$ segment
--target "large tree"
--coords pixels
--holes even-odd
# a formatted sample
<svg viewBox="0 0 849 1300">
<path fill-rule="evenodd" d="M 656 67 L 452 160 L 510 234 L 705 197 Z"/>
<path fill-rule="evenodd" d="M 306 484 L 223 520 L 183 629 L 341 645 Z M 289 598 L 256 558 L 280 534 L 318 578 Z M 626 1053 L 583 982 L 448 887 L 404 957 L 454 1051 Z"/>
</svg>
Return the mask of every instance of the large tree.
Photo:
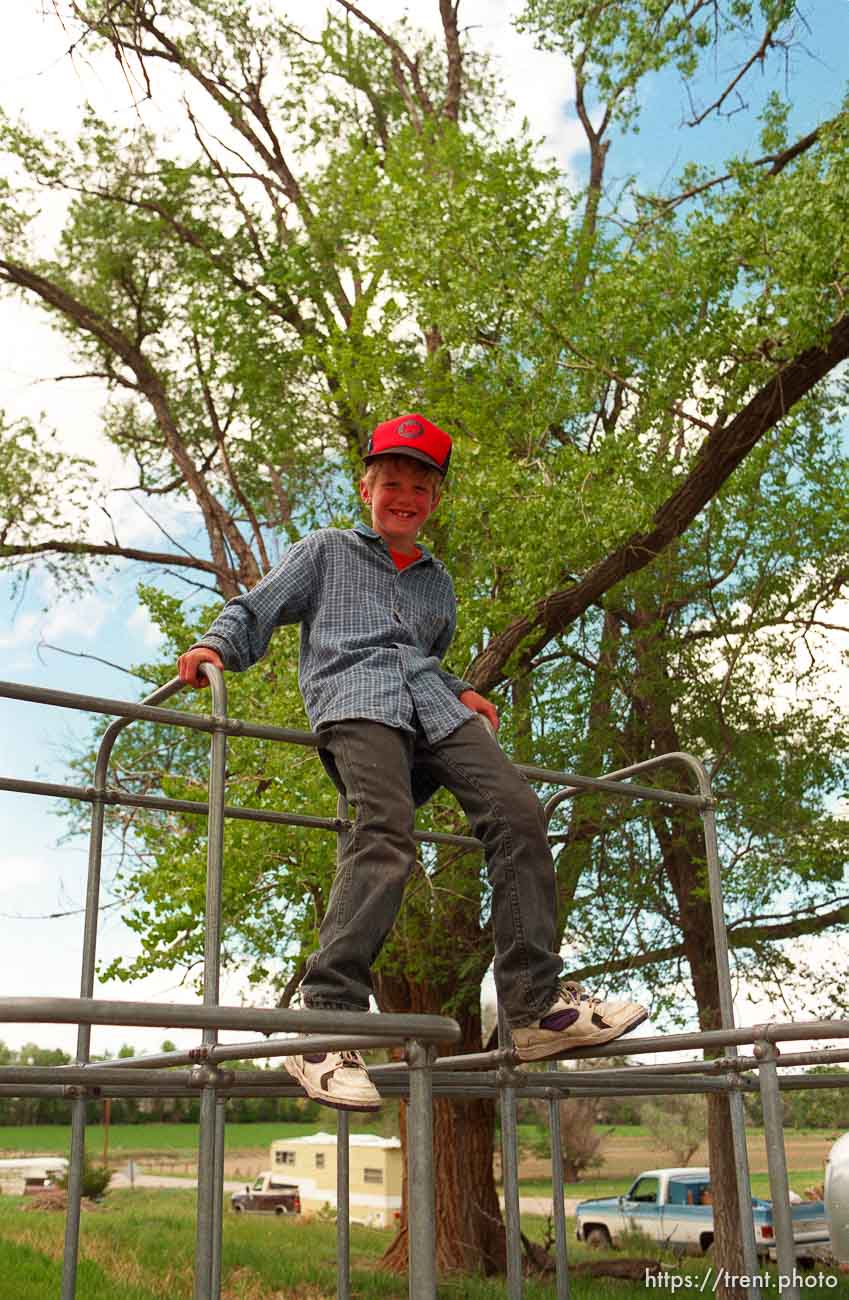
<svg viewBox="0 0 849 1300">
<path fill-rule="evenodd" d="M 492 72 L 461 35 L 459 2 L 439 0 L 441 39 L 429 43 L 403 25 L 388 31 L 348 0 L 335 0 L 320 36 L 300 32 L 279 5 L 266 11 L 229 0 L 75 2 L 76 40 L 113 51 L 145 95 L 181 95 L 184 133 L 167 144 L 142 127 L 124 134 L 90 114 L 74 146 L 6 122 L 0 279 L 45 307 L 109 395 L 102 428 L 135 470 L 134 491 L 153 511 L 161 498 L 188 499 L 198 511 L 197 543 L 146 551 L 80 536 L 76 500 L 94 491 L 89 465 L 63 463 L 30 425 L 3 428 L 1 558 L 23 574 L 40 562 L 84 582 L 98 562 L 128 560 L 167 570 L 226 598 L 255 584 L 284 544 L 316 525 L 350 520 L 359 455 L 377 418 L 420 406 L 456 435 L 455 474 L 430 536 L 456 575 L 463 617 L 452 665 L 501 700 L 514 755 L 594 771 L 682 746 L 704 750 L 730 799 L 725 833 L 745 870 L 733 901 L 750 946 L 788 933 L 762 913 L 777 859 L 783 887 L 808 891 L 809 927 L 844 918 L 826 864 L 842 863 L 842 835 L 824 811 L 837 778 L 842 731 L 807 709 L 770 716 L 769 690 L 753 690 L 751 664 L 776 661 L 770 638 L 828 622 L 846 574 L 841 447 L 830 434 L 842 416 L 849 323 L 845 313 L 847 114 L 788 133 L 788 104 L 773 96 L 762 111 L 760 149 L 712 169 L 689 163 L 657 193 L 631 179 L 613 195 L 606 172 L 637 120 L 643 85 L 665 68 L 691 78 L 730 34 L 752 43 L 740 67 L 691 123 L 722 113 L 751 72 L 792 39 L 792 3 L 598 3 L 528 0 L 521 21 L 543 43 L 563 51 L 586 144 L 586 178 L 569 184 L 538 162 L 529 140 L 496 131 L 503 107 Z M 564 929 L 601 962 L 616 914 L 640 906 L 646 945 L 660 963 L 686 957 L 701 1024 L 715 1024 L 717 994 L 698 839 L 686 817 L 652 817 L 659 872 L 649 881 L 634 869 L 634 825 L 587 801 L 576 802 L 558 863 Z M 490 959 L 485 882 L 470 858 L 425 856 L 376 982 L 382 1008 L 455 1013 L 468 1049 L 480 1045 L 479 985 Z M 296 831 L 285 838 L 237 825 L 228 830 L 227 955 L 288 995 L 317 929 L 328 887 L 328 844 Z M 144 946 L 130 972 L 197 959 L 202 876 L 196 823 L 133 822 L 122 886 Z M 491 1170 L 492 1107 L 437 1107 L 440 1263 L 497 1267 L 504 1253 Z M 269 807 L 330 808 L 314 761 L 233 746 L 234 795 Z M 155 742 L 140 732 L 122 750 L 123 780 L 184 791 L 202 780 L 203 752 L 191 736 Z M 234 687 L 235 713 L 299 719 L 288 632 L 263 667 Z M 711 1158 L 727 1200 L 717 1243 L 730 1273 L 738 1273 L 722 1105 L 714 1104 Z M 145 596 L 177 650 L 210 615 L 149 587 Z M 55 249 L 34 246 L 29 223 L 44 188 L 68 197 L 67 221 Z M 769 831 L 768 763 L 796 812 Z M 779 524 L 798 499 L 810 503 L 798 543 Z M 426 820 L 459 829 L 457 811 L 438 798 Z M 589 909 L 598 871 L 611 915 Z M 389 1255 L 404 1263 L 404 1232 Z"/>
</svg>

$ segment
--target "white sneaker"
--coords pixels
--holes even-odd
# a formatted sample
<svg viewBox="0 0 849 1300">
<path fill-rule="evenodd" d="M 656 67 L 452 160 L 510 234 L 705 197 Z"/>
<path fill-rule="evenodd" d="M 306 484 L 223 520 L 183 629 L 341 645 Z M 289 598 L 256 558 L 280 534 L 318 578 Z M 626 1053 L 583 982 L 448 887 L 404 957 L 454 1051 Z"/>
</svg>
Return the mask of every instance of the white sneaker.
<svg viewBox="0 0 849 1300">
<path fill-rule="evenodd" d="M 363 1111 L 372 1111 L 380 1108 L 381 1096 L 371 1081 L 359 1052 L 346 1050 L 341 1052 L 311 1053 L 283 1057 L 283 1063 L 289 1074 L 301 1084 L 308 1096 L 321 1103 L 339 1109 Z"/>
<path fill-rule="evenodd" d="M 559 986 L 558 997 L 539 1020 L 530 1025 L 511 1029 L 518 1060 L 526 1061 L 537 1060 L 559 1055 L 572 1050 L 606 1043 L 629 1032 L 647 1019 L 648 1011 L 634 1002 L 604 1002 L 588 994 L 578 983 L 563 980 Z"/>
</svg>

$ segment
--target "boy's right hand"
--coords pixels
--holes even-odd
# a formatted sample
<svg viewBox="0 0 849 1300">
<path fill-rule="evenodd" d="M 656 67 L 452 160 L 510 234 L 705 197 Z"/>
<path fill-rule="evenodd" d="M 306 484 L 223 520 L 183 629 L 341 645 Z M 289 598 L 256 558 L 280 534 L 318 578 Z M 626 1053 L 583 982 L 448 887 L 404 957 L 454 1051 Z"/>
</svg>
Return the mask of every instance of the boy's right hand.
<svg viewBox="0 0 849 1300">
<path fill-rule="evenodd" d="M 220 670 L 224 672 L 224 664 L 216 651 L 206 647 L 196 647 L 183 654 L 178 661 L 178 674 L 181 681 L 187 685 L 200 688 L 208 687 L 209 684 L 205 676 L 198 676 L 198 670 L 201 664 L 205 662 L 211 663 Z"/>
</svg>

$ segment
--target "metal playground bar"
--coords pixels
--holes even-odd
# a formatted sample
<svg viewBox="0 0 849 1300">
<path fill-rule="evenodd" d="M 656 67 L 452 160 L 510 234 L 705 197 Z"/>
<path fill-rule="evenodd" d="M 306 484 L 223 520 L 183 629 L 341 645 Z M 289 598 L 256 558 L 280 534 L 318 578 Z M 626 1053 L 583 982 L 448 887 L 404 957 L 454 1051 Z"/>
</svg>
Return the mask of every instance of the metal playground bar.
<svg viewBox="0 0 849 1300">
<path fill-rule="evenodd" d="M 459 1040 L 458 1024 L 443 1016 L 366 1014 L 221 1006 L 219 996 L 224 823 L 229 818 L 305 827 L 336 833 L 348 826 L 344 801 L 333 819 L 227 806 L 224 801 L 227 737 L 244 737 L 314 747 L 318 739 L 311 733 L 229 719 L 223 675 L 206 663 L 213 708 L 208 716 L 161 707 L 183 687 L 177 678 L 137 703 L 0 682 L 0 697 L 114 716 L 100 743 L 92 784 L 84 787 L 0 777 L 0 791 L 85 801 L 92 809 L 79 998 L 0 997 L 0 1022 L 72 1023 L 78 1026 L 74 1065 L 0 1067 L 0 1095 L 60 1097 L 72 1101 L 72 1131 L 61 1299 L 75 1300 L 87 1100 L 94 1098 L 200 1096 L 194 1300 L 220 1300 L 225 1108 L 230 1096 L 302 1096 L 299 1087 L 283 1072 L 227 1070 L 227 1062 L 280 1057 L 309 1049 L 403 1047 L 404 1061 L 369 1068 L 381 1096 L 407 1100 L 409 1294 L 412 1300 L 433 1300 L 436 1295 L 432 1096 L 496 1097 L 500 1099 L 509 1297 L 518 1300 L 523 1291 L 518 1182 L 517 1100 L 530 1097 L 547 1099 L 550 1119 L 557 1299 L 569 1300 L 559 1103 L 565 1098 L 591 1095 L 652 1096 L 685 1092 L 725 1092 L 729 1099 L 746 1272 L 752 1280 L 749 1300 L 760 1300 L 742 1092 L 761 1090 L 779 1274 L 794 1279 L 796 1259 L 789 1200 L 780 1090 L 835 1085 L 834 1076 L 782 1075 L 780 1069 L 849 1060 L 849 1046 L 781 1054 L 777 1045 L 815 1039 L 849 1039 L 849 1020 L 735 1027 L 714 808 L 708 775 L 700 761 L 685 753 L 670 754 L 596 779 L 519 764 L 527 779 L 558 788 L 545 807 L 549 820 L 560 802 L 588 789 L 624 799 L 683 805 L 697 811 L 702 820 L 719 980 L 721 1028 L 715 1031 L 635 1038 L 579 1053 L 610 1058 L 687 1050 L 722 1051 L 722 1056 L 662 1065 L 633 1065 L 581 1074 L 563 1070 L 520 1071 L 504 1019 L 499 1015 L 499 1047 L 492 1052 L 436 1057 L 436 1047 Z M 208 818 L 203 999 L 201 1006 L 96 999 L 94 985 L 105 811 L 108 804 L 195 814 Z M 211 747 L 207 802 L 130 794 L 108 785 L 109 759 L 119 734 L 135 720 L 210 733 Z M 89 1060 L 93 1024 L 199 1029 L 200 1042 L 188 1050 L 104 1063 Z M 337 1224 L 338 1298 L 349 1298 L 348 1113 L 338 1112 Z M 682 768 L 694 782 L 695 794 L 641 785 L 633 779 L 670 766 Z M 473 837 L 437 833 L 416 835 L 418 841 L 481 848 Z M 263 1036 L 236 1043 L 218 1043 L 221 1029 Z M 798 1300 L 798 1284 L 790 1280 L 781 1294 Z M 738 1049 L 752 1044 L 752 1055 L 738 1055 Z"/>
</svg>

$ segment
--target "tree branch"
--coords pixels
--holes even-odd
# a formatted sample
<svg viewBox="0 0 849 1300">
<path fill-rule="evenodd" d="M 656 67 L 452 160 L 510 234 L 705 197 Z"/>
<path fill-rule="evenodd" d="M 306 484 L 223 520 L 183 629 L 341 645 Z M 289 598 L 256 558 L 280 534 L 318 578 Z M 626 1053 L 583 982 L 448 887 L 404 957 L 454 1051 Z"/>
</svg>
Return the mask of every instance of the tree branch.
<svg viewBox="0 0 849 1300">
<path fill-rule="evenodd" d="M 578 582 L 538 600 L 533 614 L 516 620 L 496 637 L 475 660 L 466 675 L 477 691 L 489 691 L 506 677 L 508 661 L 521 646 L 523 654 L 535 655 L 593 604 L 625 578 L 645 568 L 690 525 L 757 443 L 823 378 L 849 356 L 849 316 L 841 317 L 832 329 L 826 346 L 808 348 L 778 371 L 728 424 L 713 431 L 704 441 L 692 470 L 655 513 L 650 530 L 633 534 L 596 565 Z"/>
<path fill-rule="evenodd" d="M 747 949 L 762 943 L 820 933 L 834 926 L 849 925 L 849 904 L 828 912 L 800 918 L 784 923 L 769 925 L 731 927 L 728 932 L 728 941 L 730 949 Z M 636 970 L 685 956 L 685 943 L 679 943 L 584 967 L 569 973 L 569 978 L 579 981 L 611 974 Z"/>
<path fill-rule="evenodd" d="M 41 659 L 40 653 L 42 649 L 50 650 L 68 656 L 89 660 L 117 670 L 157 687 L 160 683 L 157 680 L 137 671 L 87 652 L 72 651 L 55 645 L 40 639 L 36 649 Z"/>
<path fill-rule="evenodd" d="M 419 70 L 418 61 L 411 58 L 396 39 L 349 0 L 336 0 L 345 10 L 357 18 L 377 35 L 392 53 L 394 61 L 407 70 L 420 108 L 425 116 L 434 117 L 435 113 L 433 105 L 421 81 Z M 443 0 L 440 0 L 440 7 L 442 11 Z"/>
<path fill-rule="evenodd" d="M 769 175 L 774 176 L 778 175 L 796 158 L 813 146 L 819 139 L 824 129 L 838 120 L 837 116 L 829 122 L 823 123 L 782 151 L 755 159 L 751 165 L 755 167 L 769 166 Z M 659 209 L 671 210 L 689 199 L 697 196 L 716 186 L 735 179 L 731 173 L 726 173 L 687 189 L 668 199 L 652 198 L 651 203 Z"/>
<path fill-rule="evenodd" d="M 443 106 L 443 114 L 449 121 L 458 122 L 462 85 L 462 50 L 460 45 L 457 19 L 460 0 L 440 0 L 440 14 L 442 22 L 448 63 L 446 94 Z"/>
<path fill-rule="evenodd" d="M 763 63 L 770 48 L 775 44 L 775 28 L 768 28 L 765 32 L 760 45 L 715 101 L 700 114 L 696 115 L 686 123 L 693 128 L 700 125 L 711 112 L 718 111 L 729 96 L 751 68 L 758 62 Z"/>
<path fill-rule="evenodd" d="M 80 542 L 55 539 L 46 542 L 26 544 L 3 543 L 0 547 L 0 558 L 6 559 L 48 554 L 63 555 L 98 556 L 129 559 L 157 565 L 175 565 L 213 574 L 223 582 L 233 582 L 236 577 L 231 567 L 222 568 L 211 561 L 204 560 L 199 557 L 163 553 L 107 543 Z"/>
<path fill-rule="evenodd" d="M 168 450 L 199 506 L 204 518 L 213 559 L 210 570 L 222 577 L 222 593 L 228 598 L 239 593 L 238 582 L 233 580 L 233 566 L 228 564 L 224 543 L 225 537 L 239 561 L 241 578 L 249 585 L 257 564 L 248 545 L 233 519 L 208 488 L 206 479 L 199 473 L 182 439 L 161 378 L 142 351 L 129 340 L 124 333 L 63 287 L 28 268 L 0 258 L 0 278 L 34 294 L 119 358 L 135 376 L 139 390 L 150 404 Z"/>
<path fill-rule="evenodd" d="M 282 187 L 288 199 L 298 211 L 308 233 L 312 237 L 316 226 L 315 215 L 285 157 L 259 94 L 259 84 L 250 80 L 243 68 L 245 84 L 241 92 L 206 70 L 156 23 L 153 17 L 139 10 L 136 16 L 136 29 L 125 35 L 115 23 L 107 19 L 102 25 L 101 33 L 110 43 L 122 63 L 126 51 L 133 52 L 143 64 L 145 58 L 157 57 L 179 68 L 200 85 L 226 115 L 231 125 L 249 144 Z M 351 307 L 336 268 L 323 257 L 333 299 L 346 324 L 350 322 Z M 142 30 L 158 44 L 158 48 L 146 48 L 141 43 Z M 76 3 L 73 10 L 85 21 L 85 17 Z"/>
<path fill-rule="evenodd" d="M 196 369 L 200 380 L 204 403 L 213 433 L 216 440 L 224 469 L 235 497 L 246 513 L 260 557 L 259 566 L 251 553 L 252 571 L 248 576 L 251 587 L 257 583 L 264 572 L 269 571 L 270 565 L 259 522 L 233 471 L 226 444 L 226 431 L 221 422 L 201 356 L 199 339 L 193 331 L 192 344 Z"/>
</svg>

